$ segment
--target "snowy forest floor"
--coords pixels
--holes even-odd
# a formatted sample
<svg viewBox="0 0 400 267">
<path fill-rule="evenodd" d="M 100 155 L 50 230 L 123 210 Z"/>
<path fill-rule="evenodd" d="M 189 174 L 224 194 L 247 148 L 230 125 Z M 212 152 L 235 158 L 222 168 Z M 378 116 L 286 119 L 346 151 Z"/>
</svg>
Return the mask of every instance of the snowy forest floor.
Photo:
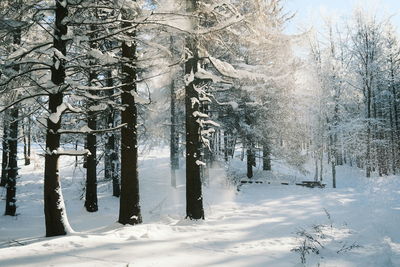
<svg viewBox="0 0 400 267">
<path fill-rule="evenodd" d="M 305 179 L 312 180 L 312 174 L 307 178 L 281 164 L 275 163 L 273 174 L 256 170 L 257 178 L 292 180 L 290 185 L 282 185 L 278 182 L 269 184 L 248 184 L 241 186 L 239 191 L 227 180 L 224 168 L 211 169 L 209 186 L 204 187 L 204 201 L 206 220 L 195 222 L 185 220 L 185 201 L 184 172 L 178 173 L 178 189 L 170 188 L 169 153 L 168 149 L 159 149 L 140 158 L 140 179 L 142 211 L 144 223 L 136 226 L 122 226 L 117 223 L 119 200 L 111 195 L 111 182 L 99 181 L 99 211 L 95 213 L 85 212 L 82 199 L 84 170 L 74 167 L 74 158 L 62 158 L 61 172 L 64 197 L 70 224 L 76 232 L 67 236 L 44 239 L 43 191 L 43 159 L 36 155 L 31 165 L 22 167 L 17 187 L 18 217 L 0 216 L 0 266 L 301 266 L 301 250 L 305 255 L 306 266 L 379 266 L 400 266 L 400 177 L 365 178 L 363 171 L 346 166 L 338 167 L 338 189 L 332 189 L 329 175 L 326 171 L 327 189 L 305 188 L 291 184 Z M 236 176 L 244 176 L 245 164 L 235 159 L 232 164 Z M 5 189 L 0 188 L 0 211 L 4 210 Z"/>
</svg>

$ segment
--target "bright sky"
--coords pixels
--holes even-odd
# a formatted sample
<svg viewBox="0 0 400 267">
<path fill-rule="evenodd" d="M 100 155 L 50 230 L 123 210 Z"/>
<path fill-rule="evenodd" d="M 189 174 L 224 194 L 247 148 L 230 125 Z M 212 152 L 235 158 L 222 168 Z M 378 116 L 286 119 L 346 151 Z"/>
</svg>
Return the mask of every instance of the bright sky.
<svg viewBox="0 0 400 267">
<path fill-rule="evenodd" d="M 298 32 L 298 28 L 303 29 L 309 28 L 312 24 L 318 28 L 324 25 L 324 17 L 333 16 L 337 18 L 346 17 L 351 17 L 354 7 L 361 7 L 371 12 L 378 13 L 378 16 L 387 18 L 392 16 L 392 22 L 397 28 L 398 32 L 400 32 L 400 0 L 284 0 L 284 6 L 287 12 L 296 12 L 296 15 L 289 24 L 287 28 L 287 33 L 293 33 Z"/>
</svg>

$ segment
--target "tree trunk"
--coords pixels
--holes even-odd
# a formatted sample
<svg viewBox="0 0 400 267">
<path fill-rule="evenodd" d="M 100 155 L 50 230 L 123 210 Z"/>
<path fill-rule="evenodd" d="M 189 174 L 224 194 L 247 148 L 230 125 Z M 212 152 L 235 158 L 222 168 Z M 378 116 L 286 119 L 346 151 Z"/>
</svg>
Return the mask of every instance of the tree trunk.
<svg viewBox="0 0 400 267">
<path fill-rule="evenodd" d="M 62 196 L 59 172 L 59 156 L 56 152 L 60 145 L 60 135 L 58 131 L 61 125 L 61 118 L 51 120 L 49 116 L 47 120 L 46 145 L 45 165 L 44 188 L 44 206 L 46 229 L 46 237 L 64 235 L 69 231 L 69 226 Z M 63 20 L 68 16 L 68 8 L 58 1 L 55 1 L 56 5 L 55 14 L 55 37 L 53 41 L 53 47 L 66 56 L 66 41 L 61 37 L 67 35 L 67 26 L 63 24 Z M 54 54 L 53 59 L 53 65 L 51 68 L 51 80 L 56 86 L 60 86 L 60 90 L 65 80 L 65 60 Z M 49 94 L 49 110 L 51 114 L 57 113 L 57 108 L 63 103 L 63 95 L 61 91 Z"/>
<path fill-rule="evenodd" d="M 8 146 L 9 126 L 9 117 L 8 119 L 9 113 L 10 112 L 6 111 L 4 112 L 3 127 L 3 131 L 2 150 L 2 168 L 1 175 L 0 186 L 6 186 L 8 167 L 8 162 L 9 150 Z"/>
<path fill-rule="evenodd" d="M 97 156 L 96 157 L 97 149 L 97 139 L 95 134 L 87 134 L 87 148 L 90 153 L 87 157 L 86 182 L 86 193 L 85 202 L 84 206 L 88 212 L 95 212 L 98 210 L 97 189 Z M 88 111 L 88 127 L 93 130 L 96 130 L 97 126 L 96 120 L 96 116 L 95 112 Z"/>
<path fill-rule="evenodd" d="M 336 188 L 336 164 L 334 160 L 332 160 L 332 182 L 333 188 Z"/>
<path fill-rule="evenodd" d="M 316 151 L 315 153 L 315 170 L 314 181 L 318 181 L 319 168 L 318 167 L 318 156 Z"/>
<path fill-rule="evenodd" d="M 18 138 L 18 118 L 19 112 L 18 107 L 14 106 L 10 112 L 10 132 L 8 140 L 9 155 L 9 159 L 7 180 L 6 189 L 7 187 L 6 202 L 5 215 L 16 216 L 16 182 L 18 174 L 17 154 Z"/>
<path fill-rule="evenodd" d="M 198 99 L 198 94 L 195 88 L 195 80 L 186 85 L 185 90 L 186 123 L 186 206 L 186 214 L 189 219 L 204 219 L 204 214 L 202 198 L 202 191 L 201 174 L 199 162 L 201 158 L 200 128 L 196 118 L 193 114 L 199 111 L 199 105 L 197 102 L 192 105 L 192 98 Z M 197 63 L 198 59 L 196 54 L 194 57 L 188 60 L 185 65 L 185 74 L 189 75 L 197 72 Z"/>
<path fill-rule="evenodd" d="M 171 186 L 175 187 L 177 186 L 176 181 L 176 170 L 179 169 L 179 134 L 177 130 L 177 124 L 176 101 L 176 91 L 174 82 L 172 79 L 170 87 L 171 91 L 171 118 L 170 141 L 170 156 L 171 178 Z"/>
<path fill-rule="evenodd" d="M 31 121 L 30 116 L 28 116 L 26 126 L 24 123 L 23 127 L 23 131 L 24 151 L 24 165 L 26 166 L 30 165 L 30 154 L 31 136 Z"/>
<path fill-rule="evenodd" d="M 199 112 L 200 108 L 199 100 L 199 94 L 195 87 L 199 85 L 199 80 L 194 75 L 198 69 L 199 58 L 198 54 L 197 41 L 195 37 L 189 36 L 186 40 L 186 47 L 188 51 L 187 58 L 185 64 L 185 76 L 187 80 L 185 87 L 185 111 L 186 133 L 186 217 L 192 220 L 204 219 L 203 198 L 202 191 L 201 170 L 200 166 L 201 156 L 200 126 L 197 120 L 196 112 Z M 192 12 L 196 10 L 197 6 L 197 0 L 187 0 L 187 11 Z M 193 101 L 193 99 L 197 99 L 197 101 Z M 189 77 L 194 77 L 190 79 Z"/>
<path fill-rule="evenodd" d="M 28 143 L 27 161 L 25 163 L 26 165 L 30 165 L 31 161 L 31 148 L 32 132 L 32 123 L 31 116 L 29 116 L 28 119 L 28 135 L 27 139 Z"/>
<path fill-rule="evenodd" d="M 228 141 L 230 137 L 229 136 L 229 132 L 225 130 L 224 133 L 224 158 L 225 162 L 228 162 L 229 160 L 228 145 L 229 147 L 228 142 Z"/>
<path fill-rule="evenodd" d="M 366 161 L 366 177 L 370 177 L 371 175 L 371 125 L 370 121 L 371 117 L 371 90 L 368 86 L 367 91 L 367 120 L 368 118 L 367 125 L 367 142 Z"/>
<path fill-rule="evenodd" d="M 136 75 L 137 77 L 136 66 L 137 59 L 136 52 L 136 43 L 134 39 L 136 36 L 136 32 L 130 33 L 131 42 L 122 42 L 122 56 L 126 62 L 122 66 L 122 81 L 124 85 L 122 88 L 122 104 L 125 108 L 121 113 L 122 124 L 127 124 L 121 131 L 121 186 L 120 203 L 119 218 L 118 222 L 122 224 L 138 224 L 142 222 L 140 203 L 138 171 L 137 166 L 138 162 L 137 131 L 137 109 L 134 96 L 131 94 L 137 91 L 136 84 Z M 133 24 L 125 22 L 122 27 L 128 27 Z"/>
<path fill-rule="evenodd" d="M 270 149 L 269 144 L 264 144 L 263 147 L 263 170 L 266 171 L 271 171 L 271 155 L 270 157 L 271 152 Z"/>
<path fill-rule="evenodd" d="M 120 196 L 120 186 L 118 173 L 119 167 L 118 169 L 119 164 L 118 157 L 116 141 L 116 134 L 113 132 L 111 132 L 106 134 L 105 155 L 105 180 L 112 180 L 113 190 L 113 196 L 118 197 Z M 108 108 L 107 127 L 115 127 L 115 111 L 111 105 L 110 104 Z M 107 87 L 112 87 L 113 85 L 112 73 L 108 71 L 107 76 Z M 106 90 L 106 94 L 110 97 L 114 94 L 114 90 Z"/>
<path fill-rule="evenodd" d="M 247 151 L 247 176 L 249 179 L 253 177 L 253 163 L 254 157 L 253 152 L 251 148 L 248 148 Z"/>
<path fill-rule="evenodd" d="M 395 142 L 395 138 L 396 130 L 394 126 L 393 113 L 392 105 L 389 108 L 389 112 L 390 130 L 390 140 L 391 154 L 392 168 L 391 168 L 393 175 L 396 175 L 397 166 L 396 165 L 397 159 L 396 150 L 397 142 Z M 393 103 L 393 96 L 391 96 L 391 104 Z"/>
<path fill-rule="evenodd" d="M 7 145 L 9 151 L 8 162 L 8 167 L 6 187 L 7 188 L 6 199 L 5 215 L 16 216 L 16 182 L 18 174 L 18 164 L 17 160 L 18 144 L 18 129 L 19 109 L 18 105 L 14 105 L 11 109 L 10 114 L 10 122 L 9 126 L 10 128 Z M 13 42 L 16 46 L 21 44 L 21 29 L 17 28 L 19 29 L 15 29 Z M 20 69 L 19 66 L 12 68 L 18 73 Z"/>
<path fill-rule="evenodd" d="M 323 179 L 323 157 L 324 155 L 322 148 L 320 149 L 322 150 L 319 154 L 320 162 L 320 171 L 319 180 L 322 181 Z"/>
<path fill-rule="evenodd" d="M 90 153 L 87 157 L 86 168 L 86 191 L 85 202 L 84 206 L 88 212 L 94 212 L 98 211 L 97 186 L 97 139 L 95 134 L 88 133 L 86 137 L 87 143 L 87 148 Z M 97 130 L 97 113 L 89 108 L 97 104 L 97 100 L 90 99 L 88 102 L 87 123 L 88 127 L 93 130 Z M 96 79 L 96 74 L 91 68 L 89 71 L 89 78 L 88 82 L 89 86 L 93 86 L 93 80 Z M 97 90 L 90 90 L 89 93 L 91 96 L 96 97 L 97 95 Z M 90 42 L 90 48 L 96 48 L 96 42 Z M 96 27 L 90 25 L 90 29 L 93 33 L 96 29 Z M 95 64 L 91 58 L 89 64 L 90 66 Z M 95 38 L 95 36 L 93 35 L 90 37 Z"/>
</svg>

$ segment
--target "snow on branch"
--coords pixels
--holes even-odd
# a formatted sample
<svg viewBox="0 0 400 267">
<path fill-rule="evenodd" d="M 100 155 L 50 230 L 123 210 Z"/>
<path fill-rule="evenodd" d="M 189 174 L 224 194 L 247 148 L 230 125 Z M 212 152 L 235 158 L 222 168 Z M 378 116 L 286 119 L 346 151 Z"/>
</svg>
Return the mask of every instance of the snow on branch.
<svg viewBox="0 0 400 267">
<path fill-rule="evenodd" d="M 80 150 L 63 150 L 62 148 L 58 148 L 57 150 L 50 151 L 47 147 L 46 154 L 49 155 L 55 155 L 78 156 L 84 156 L 91 155 L 90 151 L 88 149 Z"/>
<path fill-rule="evenodd" d="M 108 52 L 104 53 L 98 49 L 91 49 L 87 55 L 95 59 L 103 65 L 113 64 L 117 64 L 119 62 L 112 53 Z"/>
<path fill-rule="evenodd" d="M 220 23 L 215 26 L 208 28 L 197 30 L 193 32 L 197 35 L 203 35 L 212 33 L 216 32 L 221 31 L 243 21 L 244 18 L 240 15 L 239 14 L 235 16 L 228 19 L 223 22 Z"/>
<path fill-rule="evenodd" d="M 232 78 L 237 79 L 240 77 L 237 70 L 230 64 L 226 62 L 224 62 L 220 60 L 210 56 L 209 59 L 210 61 L 214 67 L 221 75 Z"/>
<path fill-rule="evenodd" d="M 108 132 L 115 131 L 124 127 L 128 124 L 124 123 L 116 127 L 104 129 L 94 130 L 85 125 L 81 129 L 77 130 L 72 130 L 62 129 L 58 130 L 58 133 L 63 134 L 96 134 Z"/>
<path fill-rule="evenodd" d="M 45 93 L 39 93 L 41 94 L 37 94 L 24 97 L 17 100 L 11 103 L 0 110 L 0 114 L 1 113 L 15 105 L 26 100 L 37 97 L 43 96 L 47 96 L 49 94 Z"/>
<path fill-rule="evenodd" d="M 62 104 L 58 106 L 56 111 L 55 113 L 51 113 L 48 118 L 51 122 L 55 123 L 55 124 L 59 122 L 61 116 L 64 112 L 68 110 L 73 112 L 78 113 L 82 112 L 81 110 L 73 107 L 68 103 L 62 103 Z"/>
</svg>

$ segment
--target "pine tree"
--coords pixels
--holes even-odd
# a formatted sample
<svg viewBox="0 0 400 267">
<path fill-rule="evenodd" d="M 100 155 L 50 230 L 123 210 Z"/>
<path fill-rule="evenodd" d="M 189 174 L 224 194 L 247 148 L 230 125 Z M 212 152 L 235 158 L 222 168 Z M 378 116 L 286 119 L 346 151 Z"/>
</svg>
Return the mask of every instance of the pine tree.
<svg viewBox="0 0 400 267">
<path fill-rule="evenodd" d="M 57 152 L 60 146 L 60 134 L 58 131 L 61 125 L 61 118 L 57 115 L 63 102 L 63 88 L 66 76 L 65 69 L 65 59 L 62 57 L 66 56 L 66 41 L 62 38 L 67 34 L 68 28 L 64 21 L 68 16 L 68 4 L 66 0 L 55 0 L 55 13 L 54 36 L 53 45 L 55 50 L 53 58 L 53 64 L 51 68 L 51 80 L 57 88 L 49 95 L 49 103 L 48 108 L 51 113 L 47 121 L 46 144 L 45 166 L 44 185 L 44 206 L 46 229 L 46 237 L 52 236 L 65 235 L 69 227 L 65 212 L 62 196 L 59 169 L 59 159 L 60 155 Z"/>
<path fill-rule="evenodd" d="M 132 32 L 125 33 L 128 39 L 122 42 L 122 84 L 123 82 L 121 98 L 124 109 L 121 113 L 121 123 L 127 125 L 121 131 L 121 184 L 120 207 L 118 222 L 122 224 L 138 224 L 142 222 L 140 203 L 138 168 L 138 138 L 137 115 L 137 109 L 134 95 L 137 91 L 136 79 L 137 75 L 136 65 L 137 59 L 136 50 L 137 46 L 135 38 L 136 36 L 136 29 Z M 122 16 L 125 20 L 129 19 L 129 10 L 122 9 Z M 126 28 L 132 27 L 132 23 L 128 22 L 123 22 L 121 27 Z"/>
</svg>

